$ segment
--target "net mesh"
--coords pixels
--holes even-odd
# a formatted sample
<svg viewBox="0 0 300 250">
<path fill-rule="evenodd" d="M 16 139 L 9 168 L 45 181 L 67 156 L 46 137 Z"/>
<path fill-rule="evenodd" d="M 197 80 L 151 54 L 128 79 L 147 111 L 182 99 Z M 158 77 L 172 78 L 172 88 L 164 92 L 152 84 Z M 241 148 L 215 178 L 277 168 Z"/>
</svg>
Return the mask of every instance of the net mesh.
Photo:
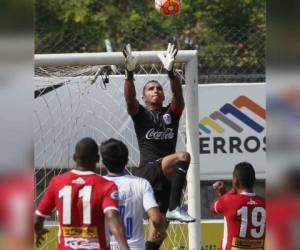
<svg viewBox="0 0 300 250">
<path fill-rule="evenodd" d="M 99 143 L 111 137 L 122 140 L 127 146 L 129 150 L 129 162 L 127 170 L 131 174 L 132 168 L 137 167 L 139 162 L 139 152 L 135 133 L 132 121 L 126 110 L 125 100 L 123 96 L 124 76 L 124 69 L 115 65 L 95 65 L 97 66 L 59 67 L 35 67 L 34 132 L 35 162 L 35 181 L 36 203 L 40 200 L 52 176 L 59 174 L 75 166 L 72 157 L 74 148 L 77 141 L 84 137 L 92 137 Z M 170 101 L 171 93 L 168 77 L 163 72 L 161 65 L 139 65 L 135 75 L 135 84 L 137 92 L 137 98 L 142 104 L 141 95 L 144 84 L 150 80 L 158 80 L 164 88 L 166 98 L 165 105 Z M 177 246 L 188 246 L 188 239 L 187 226 L 183 224 L 170 224 L 167 231 L 168 237 L 164 242 L 162 249 L 171 249 Z M 185 114 L 183 114 L 178 133 L 177 150 L 185 150 Z M 53 249 L 57 238 L 55 233 L 49 233 L 40 249 Z M 184 84 L 184 64 L 176 64 L 176 71 Z M 187 205 L 187 192 L 184 191 L 182 205 Z M 56 219 L 54 214 L 49 224 L 56 224 Z M 98 170 L 101 175 L 106 173 L 99 165 Z M 56 230 L 53 226 L 52 232 Z"/>
</svg>

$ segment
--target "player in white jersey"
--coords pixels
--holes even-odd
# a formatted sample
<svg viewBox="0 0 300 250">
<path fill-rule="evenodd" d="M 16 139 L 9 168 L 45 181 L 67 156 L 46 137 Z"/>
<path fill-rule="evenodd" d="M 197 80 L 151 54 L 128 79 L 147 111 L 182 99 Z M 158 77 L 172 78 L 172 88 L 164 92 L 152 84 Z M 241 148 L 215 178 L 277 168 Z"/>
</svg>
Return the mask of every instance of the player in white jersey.
<svg viewBox="0 0 300 250">
<path fill-rule="evenodd" d="M 164 234 L 164 220 L 159 210 L 158 205 L 154 197 L 153 190 L 149 182 L 145 179 L 138 177 L 129 175 L 124 172 L 124 168 L 128 161 L 128 149 L 124 143 L 115 139 L 109 139 L 101 144 L 100 149 L 102 162 L 109 174 L 105 178 L 114 182 L 118 186 L 119 196 L 119 211 L 123 220 L 128 244 L 131 250 L 144 250 L 145 248 L 143 221 L 144 214 L 146 212 L 149 218 L 149 222 L 154 226 L 154 233 L 148 235 L 154 235 L 154 237 L 147 240 L 153 242 L 162 241 Z M 120 250 L 117 243 L 113 236 L 111 236 L 110 244 L 111 246 L 111 250 Z"/>
</svg>

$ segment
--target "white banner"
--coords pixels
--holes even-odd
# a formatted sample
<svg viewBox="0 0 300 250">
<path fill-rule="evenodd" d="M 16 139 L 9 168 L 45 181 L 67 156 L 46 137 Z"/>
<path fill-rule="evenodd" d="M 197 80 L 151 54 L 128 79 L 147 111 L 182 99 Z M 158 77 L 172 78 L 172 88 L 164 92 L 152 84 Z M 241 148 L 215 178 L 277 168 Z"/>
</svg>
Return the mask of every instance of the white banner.
<svg viewBox="0 0 300 250">
<path fill-rule="evenodd" d="M 240 162 L 246 161 L 252 164 L 256 170 L 257 178 L 265 178 L 266 162 L 266 131 L 265 127 L 266 111 L 266 87 L 264 83 L 239 84 L 219 84 L 199 85 L 198 89 L 199 97 L 199 133 L 200 155 L 200 177 L 205 180 L 214 179 L 230 179 L 235 165 Z"/>
</svg>

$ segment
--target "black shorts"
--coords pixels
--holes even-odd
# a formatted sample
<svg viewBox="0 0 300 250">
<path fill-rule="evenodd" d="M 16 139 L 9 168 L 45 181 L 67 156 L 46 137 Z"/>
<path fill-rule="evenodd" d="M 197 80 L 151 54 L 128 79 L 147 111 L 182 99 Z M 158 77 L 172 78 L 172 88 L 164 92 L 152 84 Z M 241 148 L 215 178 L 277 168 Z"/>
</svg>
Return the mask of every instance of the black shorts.
<svg viewBox="0 0 300 250">
<path fill-rule="evenodd" d="M 151 185 L 153 189 L 155 198 L 159 206 L 159 208 L 162 213 L 166 213 L 168 209 L 170 196 L 171 186 L 170 181 L 164 176 L 161 165 L 161 159 L 154 161 L 144 164 L 133 170 L 133 175 L 141 177 L 147 179 Z"/>
</svg>

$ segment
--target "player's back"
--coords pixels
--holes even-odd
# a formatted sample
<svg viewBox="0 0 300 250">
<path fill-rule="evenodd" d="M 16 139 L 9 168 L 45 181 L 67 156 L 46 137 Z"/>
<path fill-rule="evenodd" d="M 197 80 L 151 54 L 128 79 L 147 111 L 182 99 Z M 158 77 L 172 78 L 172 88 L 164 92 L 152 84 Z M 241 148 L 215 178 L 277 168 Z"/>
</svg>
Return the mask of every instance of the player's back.
<svg viewBox="0 0 300 250">
<path fill-rule="evenodd" d="M 123 220 L 125 228 L 126 238 L 131 250 L 145 250 L 144 234 L 143 223 L 144 212 L 153 207 L 157 207 L 157 204 L 155 200 L 153 195 L 153 191 L 148 181 L 144 179 L 135 176 L 127 175 L 120 175 L 118 176 L 104 176 L 109 180 L 113 181 L 117 184 L 119 193 L 119 208 L 120 214 Z M 117 243 L 113 237 L 111 239 L 111 250 L 119 250 Z"/>
<path fill-rule="evenodd" d="M 211 209 L 224 215 L 224 233 L 222 243 L 222 250 L 238 250 L 251 249 L 260 250 L 264 249 L 264 243 L 266 220 L 265 199 L 253 193 L 247 193 L 237 194 L 232 191 L 222 196 L 213 204 L 214 208 Z"/>
<path fill-rule="evenodd" d="M 108 232 L 106 232 L 104 214 L 107 209 L 117 209 L 117 189 L 115 184 L 90 171 L 83 171 L 73 170 L 52 178 L 45 196 L 39 206 L 38 211 L 45 211 L 48 215 L 47 208 L 51 203 L 55 204 L 58 215 L 58 219 L 60 227 L 59 234 L 59 240 L 58 249 L 92 249 L 109 250 L 109 242 L 106 240 L 108 236 Z"/>
</svg>

